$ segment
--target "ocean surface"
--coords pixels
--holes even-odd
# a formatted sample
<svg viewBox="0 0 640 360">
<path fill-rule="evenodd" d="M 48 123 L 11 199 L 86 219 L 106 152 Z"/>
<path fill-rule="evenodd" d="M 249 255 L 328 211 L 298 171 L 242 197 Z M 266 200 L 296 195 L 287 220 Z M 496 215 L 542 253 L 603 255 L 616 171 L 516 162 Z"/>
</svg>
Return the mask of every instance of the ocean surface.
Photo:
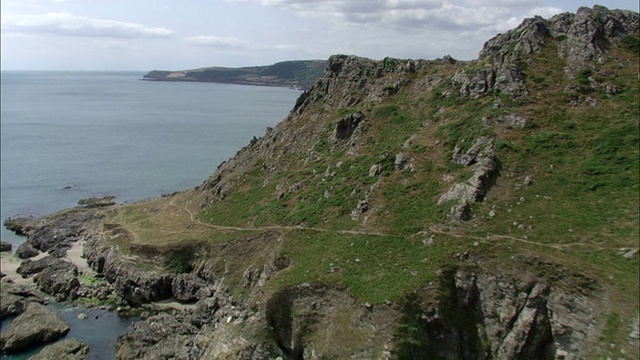
<svg viewBox="0 0 640 360">
<path fill-rule="evenodd" d="M 75 205 L 80 199 L 92 196 L 114 195 L 119 202 L 134 201 L 196 186 L 206 179 L 221 162 L 232 156 L 255 136 L 264 136 L 266 127 L 273 126 L 286 117 L 301 92 L 293 89 L 207 83 L 153 82 L 139 80 L 144 72 L 8 72 L 1 73 L 1 220 L 14 216 L 43 215 Z M 24 241 L 2 228 L 1 239 L 16 244 Z"/>
<path fill-rule="evenodd" d="M 221 162 L 232 156 L 253 138 L 263 136 L 267 127 L 272 127 L 285 118 L 301 92 L 292 89 L 207 83 L 154 82 L 140 80 L 144 72 L 94 72 L 2 71 L 1 76 L 0 152 L 1 188 L 0 216 L 2 220 L 16 216 L 41 216 L 75 205 L 79 199 L 95 196 L 114 195 L 119 202 L 131 202 L 193 187 L 203 182 Z M 129 323 L 115 315 L 103 314 L 92 321 L 76 319 L 70 307 L 60 306 L 57 312 L 73 314 L 66 319 L 77 337 L 90 343 L 92 359 L 113 358 L 112 344 Z M 17 246 L 25 240 L 2 228 L 1 239 Z M 12 356 L 3 358 L 20 359 L 27 356 Z"/>
</svg>

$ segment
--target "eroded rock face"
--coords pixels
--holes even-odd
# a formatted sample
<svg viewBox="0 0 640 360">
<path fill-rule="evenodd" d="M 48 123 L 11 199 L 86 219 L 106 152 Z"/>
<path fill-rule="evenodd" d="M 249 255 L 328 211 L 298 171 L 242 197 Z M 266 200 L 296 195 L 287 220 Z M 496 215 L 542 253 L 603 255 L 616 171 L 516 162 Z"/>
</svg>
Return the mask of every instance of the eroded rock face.
<svg viewBox="0 0 640 360">
<path fill-rule="evenodd" d="M 90 349 L 86 343 L 76 339 L 66 339 L 44 347 L 38 354 L 37 354 L 29 358 L 29 360 L 49 360 L 53 359 L 60 360 L 82 360 L 86 359 Z"/>
<path fill-rule="evenodd" d="M 420 303 L 421 296 L 416 301 L 417 306 L 407 311 L 414 316 L 419 316 L 420 331 L 426 338 L 418 347 L 400 343 L 400 349 L 413 351 L 423 356 L 468 359 L 555 359 L 560 354 L 568 359 L 581 358 L 588 350 L 588 337 L 594 333 L 593 321 L 595 312 L 588 297 L 594 294 L 584 295 L 578 294 L 574 301 L 570 300 L 562 288 L 553 286 L 545 280 L 521 274 L 507 274 L 499 275 L 483 272 L 477 273 L 467 269 L 456 268 L 446 271 L 441 279 L 441 286 L 450 289 L 448 297 L 437 301 Z M 575 277 L 586 284 L 595 284 L 590 280 L 565 269 L 557 268 L 569 277 Z M 568 328 L 581 330 L 574 332 Z"/>
<path fill-rule="evenodd" d="M 291 359 L 344 358 L 346 353 L 351 358 L 385 358 L 385 343 L 387 348 L 391 346 L 391 336 L 396 318 L 393 310 L 383 307 L 377 310 L 357 303 L 345 290 L 336 287 L 320 285 L 304 284 L 277 292 L 268 301 L 266 307 L 266 320 L 280 349 Z"/>
<path fill-rule="evenodd" d="M 195 275 L 191 274 L 178 274 L 172 281 L 171 286 L 173 297 L 180 302 L 185 303 L 193 302 L 205 297 L 208 297 L 212 295 L 212 291 L 206 283 L 206 282 Z"/>
<path fill-rule="evenodd" d="M 0 342 L 2 346 L 2 350 L 8 352 L 13 352 L 52 341 L 61 337 L 67 333 L 70 329 L 56 314 L 48 310 L 42 305 L 35 303 L 29 303 L 23 314 L 17 317 L 11 324 L 8 330 L 0 335 Z"/>
<path fill-rule="evenodd" d="M 187 322 L 183 322 L 175 317 L 165 313 L 161 313 L 151 317 L 146 320 L 138 322 L 132 325 L 131 330 L 119 337 L 116 344 L 117 351 L 116 355 L 117 359 L 162 358 L 171 358 L 179 354 L 182 359 L 192 359 L 197 358 L 189 355 L 193 352 L 198 350 L 193 348 L 193 336 L 197 333 L 197 329 Z"/>
<path fill-rule="evenodd" d="M 359 111 L 352 114 L 345 116 L 338 120 L 334 133 L 335 139 L 342 140 L 349 139 L 357 128 L 365 118 L 363 114 Z"/>
<path fill-rule="evenodd" d="M 172 292 L 171 285 L 175 275 L 171 273 L 161 274 L 151 271 L 142 269 L 131 263 L 126 261 L 118 251 L 115 245 L 109 244 L 103 240 L 98 230 L 94 232 L 87 239 L 84 250 L 84 255 L 89 265 L 99 273 L 103 274 L 106 279 L 113 284 L 114 291 L 121 297 L 132 305 L 139 305 L 155 301 L 163 300 L 172 297 Z"/>
<path fill-rule="evenodd" d="M 453 201 L 454 203 L 450 211 L 450 220 L 454 221 L 465 221 L 470 218 L 469 207 L 470 203 L 482 201 L 492 185 L 498 172 L 499 166 L 499 161 L 494 152 L 493 140 L 485 137 L 481 137 L 463 154 L 458 146 L 455 146 L 452 157 L 452 162 L 473 168 L 473 175 L 468 180 L 454 184 L 448 191 L 439 198 L 438 205 Z"/>
</svg>

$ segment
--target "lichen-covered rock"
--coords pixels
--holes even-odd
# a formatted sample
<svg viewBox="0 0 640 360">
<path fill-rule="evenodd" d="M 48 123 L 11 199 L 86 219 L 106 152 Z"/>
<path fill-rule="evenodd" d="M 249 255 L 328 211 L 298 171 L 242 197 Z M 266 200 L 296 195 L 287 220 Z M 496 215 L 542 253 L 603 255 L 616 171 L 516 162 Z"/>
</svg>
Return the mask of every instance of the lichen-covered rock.
<svg viewBox="0 0 640 360">
<path fill-rule="evenodd" d="M 49 360 L 53 359 L 60 360 L 82 360 L 86 359 L 90 349 L 86 343 L 76 339 L 66 339 L 46 346 L 37 354 L 29 358 L 29 360 Z"/>
<path fill-rule="evenodd" d="M 470 217 L 468 204 L 483 200 L 490 187 L 492 186 L 498 171 L 499 162 L 494 152 L 493 140 L 485 137 L 480 137 L 476 141 L 465 153 L 461 153 L 460 148 L 456 146 L 453 151 L 452 162 L 460 165 L 469 166 L 473 166 L 473 175 L 466 181 L 454 184 L 449 190 L 438 199 L 438 206 L 448 202 L 454 202 L 449 218 L 453 221 L 467 221 Z"/>
<path fill-rule="evenodd" d="M 36 303 L 29 303 L 23 314 L 14 319 L 9 328 L 0 335 L 0 342 L 2 350 L 8 352 L 13 352 L 39 345 L 58 339 L 67 333 L 70 329 L 58 316 L 41 305 Z"/>
</svg>

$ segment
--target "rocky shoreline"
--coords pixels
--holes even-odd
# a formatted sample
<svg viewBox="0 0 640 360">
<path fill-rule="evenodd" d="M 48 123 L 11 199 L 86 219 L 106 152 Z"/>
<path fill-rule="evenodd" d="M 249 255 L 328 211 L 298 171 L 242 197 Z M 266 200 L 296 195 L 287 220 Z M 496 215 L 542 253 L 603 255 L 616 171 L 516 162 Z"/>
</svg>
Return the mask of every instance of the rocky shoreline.
<svg viewBox="0 0 640 360">
<path fill-rule="evenodd" d="M 220 269 L 210 254 L 194 259 L 189 272 L 179 274 L 141 266 L 135 254 L 124 255 L 113 240 L 125 230 L 105 221 L 118 206 L 114 203 L 100 206 L 80 206 L 38 219 L 21 222 L 19 230 L 29 234 L 27 245 L 21 245 L 27 258 L 36 250 L 37 256 L 22 260 L 17 273 L 33 280 L 39 290 L 32 290 L 5 277 L 2 281 L 2 318 L 19 315 L 0 338 L 2 350 L 8 352 L 57 340 L 69 330 L 55 315 L 41 305 L 48 295 L 58 300 L 89 301 L 100 304 L 111 303 L 121 314 L 136 312 L 141 317 L 116 341 L 116 359 L 165 358 L 195 359 L 210 358 L 258 359 L 311 358 L 316 352 L 339 358 L 344 350 L 363 358 L 390 358 L 393 352 L 411 351 L 412 342 L 397 338 L 397 329 L 407 318 L 418 317 L 414 325 L 438 355 L 454 356 L 468 346 L 480 347 L 483 341 L 490 341 L 494 353 L 506 356 L 526 355 L 530 358 L 551 358 L 580 352 L 587 345 L 595 329 L 593 322 L 598 313 L 590 304 L 590 298 L 598 297 L 598 287 L 593 280 L 569 273 L 563 275 L 581 289 L 582 293 L 569 295 L 539 278 L 523 278 L 515 273 L 496 276 L 478 271 L 478 263 L 468 251 L 455 260 L 458 264 L 443 272 L 436 287 L 451 287 L 447 297 L 429 295 L 428 286 L 417 302 L 407 299 L 403 302 L 378 305 L 358 303 L 345 289 L 338 286 L 306 283 L 272 292 L 261 287 L 268 278 L 289 265 L 286 258 L 263 259 L 245 270 L 242 276 L 248 294 L 233 296 L 224 283 L 228 269 Z M 278 234 L 266 233 L 237 239 L 217 250 L 218 258 L 256 245 L 275 246 Z M 85 344 L 66 340 L 48 346 L 40 353 L 61 352 L 70 359 L 82 359 L 88 351 Z M 354 338 L 348 349 L 338 346 L 342 329 L 352 329 Z M 534 259 L 520 259 L 535 272 L 553 265 Z M 83 245 L 81 262 L 69 254 L 77 254 L 79 245 Z M 481 340 L 477 332 L 476 321 L 486 339 Z M 471 323 L 457 321 L 461 317 L 468 318 Z M 328 334 L 323 329 L 334 328 L 335 332 Z M 90 268 L 78 266 L 84 260 Z M 43 326 L 32 326 L 34 321 Z"/>
<path fill-rule="evenodd" d="M 9 353 L 52 342 L 66 334 L 62 325 L 53 326 L 57 316 L 39 304 L 47 304 L 49 296 L 57 301 L 72 301 L 76 303 L 103 304 L 123 315 L 139 315 L 143 320 L 133 325 L 129 331 L 117 340 L 117 358 L 131 359 L 162 354 L 167 352 L 191 354 L 186 358 L 199 358 L 204 350 L 194 343 L 199 333 L 220 323 L 232 324 L 248 317 L 244 304 L 233 299 L 219 281 L 207 281 L 193 273 L 176 274 L 144 269 L 118 251 L 118 247 L 104 240 L 119 231 L 103 221 L 116 206 L 112 198 L 81 200 L 80 206 L 37 219 L 29 218 L 7 219 L 4 225 L 18 234 L 28 235 L 28 240 L 17 248 L 14 259 L 3 255 L 3 268 L 9 268 L 2 280 L 2 307 L 0 313 L 0 320 L 17 316 L 0 339 L 0 345 L 3 352 Z M 88 351 L 86 344 L 64 340 L 42 350 L 43 354 L 53 351 L 70 353 L 69 358 L 84 358 Z M 33 329 L 35 322 L 44 323 L 44 329 L 38 329 L 36 335 L 24 329 Z M 167 339 L 167 331 L 175 335 Z M 52 318 L 46 322 L 36 319 Z M 22 259 L 18 267 L 16 258 Z"/>
</svg>

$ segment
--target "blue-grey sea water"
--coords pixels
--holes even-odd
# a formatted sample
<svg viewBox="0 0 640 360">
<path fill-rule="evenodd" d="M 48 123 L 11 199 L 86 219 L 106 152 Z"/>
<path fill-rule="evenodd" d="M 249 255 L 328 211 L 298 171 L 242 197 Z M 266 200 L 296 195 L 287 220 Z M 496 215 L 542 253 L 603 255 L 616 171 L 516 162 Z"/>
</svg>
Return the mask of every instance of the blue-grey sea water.
<svg viewBox="0 0 640 360">
<path fill-rule="evenodd" d="M 115 195 L 119 201 L 133 201 L 195 186 L 205 180 L 221 162 L 229 158 L 255 136 L 263 136 L 267 126 L 274 126 L 288 114 L 300 92 L 293 89 L 206 83 L 162 82 L 140 81 L 143 73 L 127 72 L 3 72 L 1 79 L 1 219 L 18 215 L 44 215 L 76 204 L 79 199 L 91 196 Z M 2 239 L 17 243 L 21 241 L 3 228 Z"/>
<path fill-rule="evenodd" d="M 230 157 L 253 138 L 264 135 L 266 127 L 274 126 L 286 116 L 301 92 L 292 89 L 207 83 L 153 82 L 140 80 L 144 72 L 91 72 L 3 71 L 0 76 L 1 80 L 0 152 L 1 188 L 0 216 L 2 220 L 12 216 L 44 215 L 76 204 L 79 199 L 92 196 L 115 195 L 118 202 L 134 201 L 196 186 L 206 179 L 220 163 Z M 91 359 L 113 358 L 111 347 L 103 349 L 100 338 L 113 340 L 124 329 L 118 316 L 102 316 L 93 321 L 76 320 L 72 315 L 68 320 L 75 334 L 92 345 Z M 25 240 L 2 228 L 1 239 L 17 245 Z"/>
</svg>

